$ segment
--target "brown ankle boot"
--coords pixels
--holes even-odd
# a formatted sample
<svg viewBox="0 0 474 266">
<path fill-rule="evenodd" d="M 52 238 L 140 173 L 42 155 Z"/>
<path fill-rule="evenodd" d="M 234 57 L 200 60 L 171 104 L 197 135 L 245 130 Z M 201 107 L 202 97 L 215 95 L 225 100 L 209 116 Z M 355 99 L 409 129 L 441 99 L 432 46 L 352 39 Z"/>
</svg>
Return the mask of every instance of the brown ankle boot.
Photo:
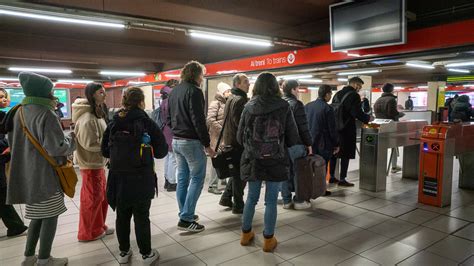
<svg viewBox="0 0 474 266">
<path fill-rule="evenodd" d="M 255 234 L 253 233 L 255 232 L 251 231 L 247 233 L 242 232 L 241 235 L 241 239 L 240 243 L 242 246 L 246 246 L 250 244 L 250 243 L 253 239 Z"/>
<path fill-rule="evenodd" d="M 277 240 L 274 236 L 271 238 L 264 238 L 264 242 L 263 249 L 264 252 L 273 252 L 277 245 Z"/>
</svg>

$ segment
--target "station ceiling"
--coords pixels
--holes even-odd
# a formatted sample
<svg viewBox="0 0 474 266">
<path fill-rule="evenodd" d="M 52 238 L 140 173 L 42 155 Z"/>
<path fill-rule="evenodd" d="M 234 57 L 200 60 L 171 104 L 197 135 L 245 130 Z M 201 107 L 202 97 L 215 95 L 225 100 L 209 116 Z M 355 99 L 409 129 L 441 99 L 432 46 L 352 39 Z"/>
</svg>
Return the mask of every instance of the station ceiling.
<svg viewBox="0 0 474 266">
<path fill-rule="evenodd" d="M 68 76 L 52 74 L 52 78 L 84 78 L 98 80 L 117 79 L 117 77 L 102 76 L 97 73 L 102 69 L 123 70 L 137 70 L 149 73 L 180 67 L 186 62 L 193 59 L 206 63 L 301 48 L 329 42 L 329 5 L 339 2 L 334 0 L 203 0 L 142 0 L 138 1 L 120 0 L 59 0 L 15 1 L 0 0 L 0 4 L 47 11 L 84 14 L 144 22 L 178 25 L 185 28 L 199 27 L 274 38 L 278 43 L 271 47 L 256 47 L 214 42 L 192 39 L 182 31 L 170 29 L 148 27 L 124 29 L 117 30 L 33 20 L 0 15 L 0 76 L 11 76 L 15 74 L 6 69 L 11 66 L 62 67 L 72 69 L 74 73 Z M 469 0 L 407 0 L 407 9 L 409 13 L 409 29 L 419 28 L 473 17 L 474 3 Z M 413 72 L 398 73 L 402 76 Z"/>
</svg>

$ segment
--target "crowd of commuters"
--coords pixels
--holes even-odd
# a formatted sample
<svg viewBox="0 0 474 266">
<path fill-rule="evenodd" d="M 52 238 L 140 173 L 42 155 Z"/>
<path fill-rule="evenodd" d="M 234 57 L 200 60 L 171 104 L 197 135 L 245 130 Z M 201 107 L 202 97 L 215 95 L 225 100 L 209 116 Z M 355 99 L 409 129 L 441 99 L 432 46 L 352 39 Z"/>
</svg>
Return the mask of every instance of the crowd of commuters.
<svg viewBox="0 0 474 266">
<path fill-rule="evenodd" d="M 59 215 L 65 212 L 64 194 L 54 169 L 26 135 L 27 131 L 37 140 L 42 148 L 61 165 L 74 151 L 74 162 L 79 167 L 82 178 L 78 235 L 78 242 L 93 241 L 115 233 L 119 243 L 118 262 L 127 264 L 133 254 L 130 245 L 131 219 L 134 218 L 135 233 L 141 257 L 146 265 L 155 263 L 160 256 L 158 251 L 152 248 L 149 216 L 151 203 L 158 191 L 155 159 L 164 159 L 165 190 L 176 193 L 178 209 L 177 226 L 179 230 L 197 233 L 205 230 L 205 226 L 199 223 L 196 207 L 206 178 L 207 155 L 212 158 L 221 151 L 232 150 L 234 155 L 239 157 L 240 164 L 234 165 L 223 193 L 219 189 L 220 182 L 215 169 L 210 169 L 209 193 L 222 195 L 218 204 L 231 209 L 233 214 L 242 215 L 241 245 L 249 245 L 255 235 L 252 229 L 252 222 L 262 187 L 265 187 L 264 236 L 263 251 L 272 252 L 277 244 L 275 234 L 278 195 L 281 191 L 284 209 L 308 209 L 312 203 L 300 199 L 297 194 L 298 176 L 295 159 L 318 153 L 330 166 L 331 182 L 343 186 L 353 186 L 346 180 L 349 160 L 354 158 L 356 143 L 356 118 L 366 124 L 371 117 L 361 108 L 364 103 L 358 93 L 364 81 L 357 77 L 350 79 L 348 85 L 335 95 L 333 101 L 338 107 L 331 107 L 332 88 L 327 85 L 320 85 L 317 100 L 304 105 L 298 98 L 299 83 L 295 80 L 279 82 L 272 73 L 263 73 L 258 76 L 249 100 L 250 81 L 245 74 L 236 74 L 232 81 L 232 86 L 219 82 L 214 100 L 210 103 L 206 116 L 204 96 L 201 87 L 205 72 L 204 66 L 192 60 L 182 68 L 180 81 L 170 79 L 161 91 L 161 101 L 150 118 L 145 111 L 145 96 L 141 88 L 131 87 L 123 92 L 122 108 L 116 112 L 110 122 L 105 104 L 106 92 L 100 83 L 89 83 L 85 89 L 85 98 L 77 98 L 72 105 L 72 120 L 75 126 L 74 131 L 65 135 L 55 111 L 58 103 L 53 94 L 53 83 L 46 77 L 32 73 L 20 73 L 19 79 L 26 96 L 21 104 L 7 113 L 1 112 L 0 133 L 8 134 L 8 142 L 4 135 L 0 135 L 0 213 L 8 229 L 8 236 L 18 236 L 28 230 L 23 265 L 67 265 L 67 258 L 52 258 L 51 252 Z M 32 220 L 26 227 L 11 204 L 26 204 L 25 218 Z M 115 229 L 105 223 L 109 205 L 116 213 Z M 8 93 L 0 89 L 0 108 L 8 107 Z M 339 180 L 334 176 L 335 160 L 341 158 L 341 174 Z M 9 161 L 10 177 L 7 185 L 5 165 Z M 244 201 L 244 189 L 247 185 L 249 193 Z"/>
</svg>

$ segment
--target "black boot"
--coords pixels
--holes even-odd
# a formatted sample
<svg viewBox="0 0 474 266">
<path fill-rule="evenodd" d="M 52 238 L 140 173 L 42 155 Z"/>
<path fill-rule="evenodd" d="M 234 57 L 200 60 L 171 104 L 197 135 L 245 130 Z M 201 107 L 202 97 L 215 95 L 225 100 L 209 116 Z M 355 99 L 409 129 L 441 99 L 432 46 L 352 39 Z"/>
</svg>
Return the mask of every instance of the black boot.
<svg viewBox="0 0 474 266">
<path fill-rule="evenodd" d="M 166 178 L 165 179 L 164 189 L 168 189 L 168 188 L 170 184 Z"/>
<path fill-rule="evenodd" d="M 176 191 L 177 185 L 178 184 L 173 184 L 169 183 L 167 190 L 168 192 L 172 192 Z"/>
</svg>

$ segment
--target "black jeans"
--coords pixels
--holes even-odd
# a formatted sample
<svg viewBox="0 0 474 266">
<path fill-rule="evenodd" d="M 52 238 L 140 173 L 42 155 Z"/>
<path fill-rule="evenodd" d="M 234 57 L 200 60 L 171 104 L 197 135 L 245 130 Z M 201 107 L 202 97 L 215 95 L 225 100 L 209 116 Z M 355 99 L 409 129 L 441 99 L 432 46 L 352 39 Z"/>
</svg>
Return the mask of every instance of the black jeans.
<svg viewBox="0 0 474 266">
<path fill-rule="evenodd" d="M 348 158 L 340 158 L 341 167 L 340 174 L 340 180 L 343 181 L 347 178 L 347 175 L 349 164 L 350 159 Z M 330 161 L 330 174 L 331 178 L 335 177 L 335 171 L 337 159 L 336 157 L 332 157 Z"/>
<path fill-rule="evenodd" d="M 6 187 L 0 187 L 0 217 L 7 228 L 7 234 L 14 234 L 21 231 L 22 230 L 24 231 L 25 226 L 23 222 L 12 205 L 8 205 L 4 202 L 6 202 Z"/>
<path fill-rule="evenodd" d="M 135 225 L 135 231 L 137 243 L 141 254 L 146 255 L 150 254 L 151 250 L 151 233 L 149 215 L 149 211 L 151 204 L 151 199 L 133 203 L 118 203 L 116 209 L 116 229 L 119 246 L 120 251 L 128 252 L 130 248 L 130 225 L 132 216 L 133 214 Z"/>
<path fill-rule="evenodd" d="M 229 180 L 227 184 L 224 192 L 221 199 L 225 199 L 232 200 L 233 197 L 233 209 L 235 209 L 239 210 L 244 208 L 244 203 L 243 199 L 244 193 L 244 189 L 246 185 L 246 182 L 242 181 L 240 177 L 240 174 L 237 174 L 233 177 L 229 178 Z M 238 170 L 236 171 L 240 173 L 240 169 L 236 169 Z"/>
</svg>

